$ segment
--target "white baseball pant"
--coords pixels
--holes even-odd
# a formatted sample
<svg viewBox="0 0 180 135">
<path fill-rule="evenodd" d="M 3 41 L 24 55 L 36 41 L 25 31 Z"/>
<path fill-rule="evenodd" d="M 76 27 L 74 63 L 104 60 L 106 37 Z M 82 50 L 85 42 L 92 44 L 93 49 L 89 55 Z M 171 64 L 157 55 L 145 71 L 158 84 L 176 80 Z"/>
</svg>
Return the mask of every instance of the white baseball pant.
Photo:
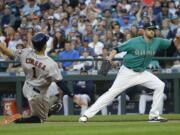
<svg viewBox="0 0 180 135">
<path fill-rule="evenodd" d="M 160 107 L 163 102 L 163 93 L 165 85 L 160 79 L 151 73 L 147 71 L 141 72 L 135 72 L 131 69 L 128 68 L 122 65 L 111 88 L 100 97 L 98 99 L 89 109 L 85 111 L 84 115 L 88 117 L 89 118 L 93 117 L 96 113 L 113 101 L 115 97 L 124 91 L 128 88 L 133 86 L 141 84 L 141 85 L 154 90 L 152 107 L 151 108 L 149 115 L 149 119 L 160 115 L 159 110 L 160 112 Z"/>
</svg>

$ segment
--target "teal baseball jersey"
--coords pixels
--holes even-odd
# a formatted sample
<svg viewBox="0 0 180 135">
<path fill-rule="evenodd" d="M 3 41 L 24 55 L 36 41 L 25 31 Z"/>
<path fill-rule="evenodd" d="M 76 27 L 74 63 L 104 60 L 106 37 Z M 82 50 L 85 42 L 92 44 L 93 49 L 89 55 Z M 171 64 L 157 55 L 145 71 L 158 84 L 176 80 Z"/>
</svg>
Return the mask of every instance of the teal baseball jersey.
<svg viewBox="0 0 180 135">
<path fill-rule="evenodd" d="M 170 47 L 172 40 L 170 40 L 159 38 L 154 38 L 149 42 L 148 43 L 143 40 L 145 39 L 141 36 L 135 38 L 133 38 L 116 47 L 117 52 L 123 52 L 123 51 L 127 52 L 123 59 L 123 64 L 127 67 L 134 70 L 134 71 L 139 72 L 143 72 L 146 68 L 150 62 L 157 51 L 157 50 L 166 49 L 169 47 Z"/>
</svg>

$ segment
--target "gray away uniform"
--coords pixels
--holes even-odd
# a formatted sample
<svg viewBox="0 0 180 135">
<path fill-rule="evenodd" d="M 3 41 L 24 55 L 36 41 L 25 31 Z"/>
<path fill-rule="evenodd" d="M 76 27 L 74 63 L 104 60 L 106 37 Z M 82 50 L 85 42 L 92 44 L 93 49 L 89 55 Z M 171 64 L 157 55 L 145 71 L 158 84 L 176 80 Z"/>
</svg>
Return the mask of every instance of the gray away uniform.
<svg viewBox="0 0 180 135">
<path fill-rule="evenodd" d="M 23 92 L 24 96 L 28 99 L 32 115 L 38 116 L 42 121 L 45 121 L 47 119 L 49 110 L 48 96 L 47 91 L 52 81 L 61 80 L 62 80 L 62 76 L 60 73 L 56 62 L 53 61 L 50 57 L 46 56 L 40 56 L 35 53 L 32 48 L 25 48 L 27 49 L 18 50 L 14 53 L 15 57 L 19 59 L 22 65 L 26 78 L 23 88 Z"/>
</svg>

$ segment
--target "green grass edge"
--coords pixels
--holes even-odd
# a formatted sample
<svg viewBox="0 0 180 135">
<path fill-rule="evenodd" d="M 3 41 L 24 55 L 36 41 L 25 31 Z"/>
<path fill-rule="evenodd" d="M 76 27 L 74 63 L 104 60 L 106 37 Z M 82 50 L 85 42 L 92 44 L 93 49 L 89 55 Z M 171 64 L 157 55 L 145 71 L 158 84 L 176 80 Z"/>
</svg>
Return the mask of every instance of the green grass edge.
<svg viewBox="0 0 180 135">
<path fill-rule="evenodd" d="M 89 122 L 120 122 L 125 121 L 123 122 L 134 121 L 147 121 L 148 119 L 148 115 L 130 114 L 132 115 L 106 115 L 108 116 L 97 115 L 90 119 L 89 118 Z M 64 115 L 54 115 L 50 117 L 49 116 L 48 122 L 77 122 L 80 116 L 76 115 L 62 116 Z M 161 116 L 164 117 L 168 119 L 169 120 L 176 120 L 180 121 L 180 114 L 165 114 Z"/>
</svg>

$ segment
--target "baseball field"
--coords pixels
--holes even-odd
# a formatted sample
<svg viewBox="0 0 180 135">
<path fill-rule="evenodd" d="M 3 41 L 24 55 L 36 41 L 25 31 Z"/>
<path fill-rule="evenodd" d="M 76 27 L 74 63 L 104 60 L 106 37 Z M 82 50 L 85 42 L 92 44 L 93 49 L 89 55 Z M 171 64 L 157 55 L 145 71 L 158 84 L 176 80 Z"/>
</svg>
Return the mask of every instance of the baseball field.
<svg viewBox="0 0 180 135">
<path fill-rule="evenodd" d="M 0 126 L 0 135 L 180 135 L 180 114 L 170 114 L 166 115 L 162 115 L 165 117 L 169 119 L 169 121 L 165 123 L 151 123 L 147 122 L 148 115 L 121 115 L 97 116 L 93 118 L 88 122 L 83 124 L 78 122 L 77 123 L 79 116 L 60 116 L 58 115 L 50 117 L 47 122 L 39 124 L 13 124 L 2 126 Z M 2 115 L 0 118 L 2 119 Z"/>
</svg>

